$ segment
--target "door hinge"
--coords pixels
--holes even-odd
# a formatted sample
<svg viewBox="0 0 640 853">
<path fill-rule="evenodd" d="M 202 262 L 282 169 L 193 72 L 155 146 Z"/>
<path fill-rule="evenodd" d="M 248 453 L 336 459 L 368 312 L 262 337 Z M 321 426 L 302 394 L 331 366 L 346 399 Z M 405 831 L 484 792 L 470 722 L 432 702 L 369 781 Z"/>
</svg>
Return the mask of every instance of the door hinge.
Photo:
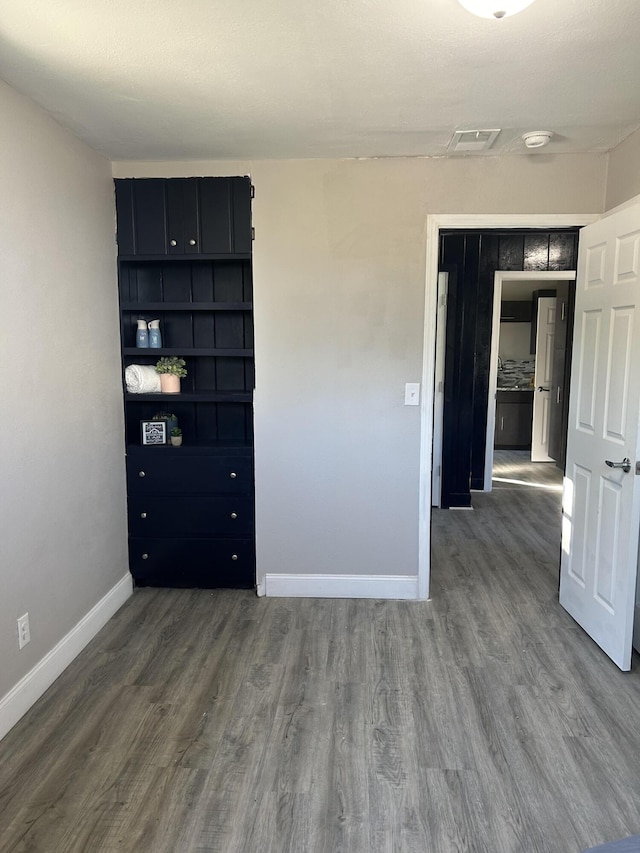
<svg viewBox="0 0 640 853">
<path fill-rule="evenodd" d="M 252 183 L 250 189 L 250 198 L 253 199 L 255 198 L 255 187 Z"/>
<path fill-rule="evenodd" d="M 255 227 L 252 227 L 251 230 L 251 239 L 252 241 L 255 240 Z"/>
<path fill-rule="evenodd" d="M 640 476 L 640 462 L 636 462 L 635 469 L 635 474 L 639 476 Z"/>
</svg>

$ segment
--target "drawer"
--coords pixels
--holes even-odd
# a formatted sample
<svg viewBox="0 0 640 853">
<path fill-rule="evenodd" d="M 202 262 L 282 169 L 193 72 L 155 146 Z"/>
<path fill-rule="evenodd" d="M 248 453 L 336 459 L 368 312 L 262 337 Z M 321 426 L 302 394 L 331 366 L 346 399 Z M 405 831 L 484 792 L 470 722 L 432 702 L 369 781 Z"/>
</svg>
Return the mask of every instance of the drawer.
<svg viewBox="0 0 640 853">
<path fill-rule="evenodd" d="M 253 539 L 195 539 L 132 537 L 129 542 L 130 570 L 138 586 L 150 586 L 216 588 L 220 587 L 239 588 L 251 588 L 255 586 L 255 567 L 254 544 Z"/>
<path fill-rule="evenodd" d="M 167 449 L 159 452 L 150 451 L 146 458 L 141 454 L 130 455 L 127 459 L 127 471 L 128 491 L 129 495 L 192 494 L 214 493 L 235 495 L 252 493 L 252 459 L 247 457 L 210 456 L 181 455 L 179 449 Z"/>
<path fill-rule="evenodd" d="M 204 538 L 221 536 L 234 537 L 252 537 L 254 517 L 252 500 L 244 495 L 236 496 L 153 496 L 131 495 L 128 500 L 129 520 L 129 532 L 131 536 L 160 537 L 187 537 Z"/>
</svg>

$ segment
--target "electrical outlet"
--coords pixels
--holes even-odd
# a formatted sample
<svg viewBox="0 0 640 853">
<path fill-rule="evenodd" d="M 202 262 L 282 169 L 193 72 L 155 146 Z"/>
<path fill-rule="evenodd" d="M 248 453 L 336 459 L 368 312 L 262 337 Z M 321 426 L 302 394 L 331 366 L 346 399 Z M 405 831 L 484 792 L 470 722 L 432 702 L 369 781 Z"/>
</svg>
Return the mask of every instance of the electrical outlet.
<svg viewBox="0 0 640 853">
<path fill-rule="evenodd" d="M 30 636 L 29 615 L 28 612 L 17 619 L 18 637 L 18 641 L 19 649 L 21 649 L 30 642 Z"/>
</svg>

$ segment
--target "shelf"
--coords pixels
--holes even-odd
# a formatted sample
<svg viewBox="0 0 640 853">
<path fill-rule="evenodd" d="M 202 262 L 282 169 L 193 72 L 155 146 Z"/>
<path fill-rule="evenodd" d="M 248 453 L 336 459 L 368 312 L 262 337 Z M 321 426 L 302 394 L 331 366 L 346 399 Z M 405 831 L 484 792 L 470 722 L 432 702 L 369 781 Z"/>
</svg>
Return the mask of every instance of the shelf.
<svg viewBox="0 0 640 853">
<path fill-rule="evenodd" d="M 122 262 L 130 263 L 135 262 L 155 262 L 162 263 L 175 261 L 182 262 L 188 261 L 192 262 L 205 261 L 233 261 L 251 260 L 252 256 L 251 253 L 238 253 L 230 254 L 208 253 L 199 254 L 193 253 L 177 254 L 173 254 L 133 255 L 119 255 L 118 260 Z"/>
<path fill-rule="evenodd" d="M 204 451 L 214 451 L 216 455 L 226 455 L 243 457 L 252 456 L 252 445 L 246 441 L 229 439 L 211 440 L 204 439 L 200 441 L 187 436 L 180 448 L 174 448 L 170 444 L 159 446 L 143 446 L 139 444 L 126 444 L 126 451 L 127 455 L 159 453 L 169 451 L 186 455 L 202 455 Z"/>
<path fill-rule="evenodd" d="M 179 394 L 165 393 L 144 393 L 140 394 L 125 392 L 124 398 L 126 402 L 137 402 L 142 403 L 159 401 L 190 402 L 212 402 L 235 403 L 250 403 L 253 399 L 253 392 L 205 391 L 198 392 L 180 392 Z"/>
<path fill-rule="evenodd" d="M 180 311 L 251 311 L 253 307 L 253 302 L 134 302 L 121 303 L 121 310 L 135 312 Z"/>
<path fill-rule="evenodd" d="M 155 356 L 176 355 L 184 358 L 213 356 L 226 357 L 245 357 L 249 358 L 253 357 L 254 353 L 253 349 L 227 348 L 148 348 L 126 347 L 123 350 L 123 355 Z"/>
</svg>

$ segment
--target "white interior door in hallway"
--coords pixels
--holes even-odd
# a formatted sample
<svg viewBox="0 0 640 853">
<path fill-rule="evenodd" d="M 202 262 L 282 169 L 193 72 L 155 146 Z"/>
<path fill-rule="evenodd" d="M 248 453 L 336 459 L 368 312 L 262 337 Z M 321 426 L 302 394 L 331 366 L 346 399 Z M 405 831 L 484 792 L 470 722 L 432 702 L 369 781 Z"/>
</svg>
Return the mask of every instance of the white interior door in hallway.
<svg viewBox="0 0 640 853">
<path fill-rule="evenodd" d="M 638 554 L 640 515 L 640 479 L 635 468 L 640 459 L 640 383 L 637 376 L 640 363 L 640 201 L 607 216 L 582 230 L 580 237 L 566 467 L 563 502 L 560 603 L 622 670 L 630 670 Z"/>
<path fill-rule="evenodd" d="M 548 454 L 549 444 L 550 401 L 555 331 L 556 307 L 556 297 L 541 297 L 538 301 L 538 307 L 536 331 L 536 350 L 533 411 L 531 462 L 550 462 L 554 461 Z"/>
</svg>

